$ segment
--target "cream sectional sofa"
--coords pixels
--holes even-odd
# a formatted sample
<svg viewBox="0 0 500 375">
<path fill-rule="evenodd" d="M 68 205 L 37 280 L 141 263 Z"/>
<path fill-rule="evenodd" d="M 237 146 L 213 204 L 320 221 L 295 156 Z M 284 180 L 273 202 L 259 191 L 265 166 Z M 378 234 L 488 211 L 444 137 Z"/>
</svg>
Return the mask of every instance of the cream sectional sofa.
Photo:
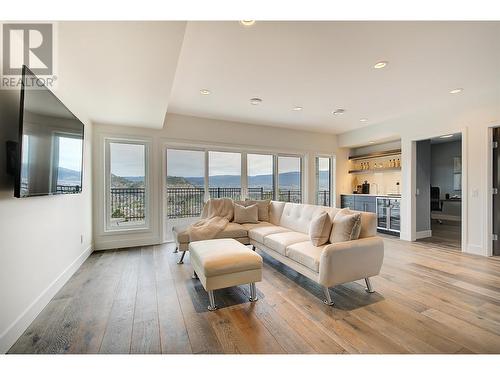
<svg viewBox="0 0 500 375">
<path fill-rule="evenodd" d="M 383 240 L 377 236 L 376 225 L 376 215 L 372 213 L 361 212 L 361 230 L 359 239 L 345 242 L 330 243 L 320 246 L 314 246 L 309 237 L 309 227 L 312 219 L 320 213 L 326 211 L 329 215 L 331 222 L 335 214 L 341 209 L 312 205 L 271 201 L 269 212 L 269 222 L 260 222 L 256 224 L 239 224 L 231 222 L 216 238 L 233 238 L 244 244 L 250 244 L 262 251 L 323 286 L 326 304 L 332 305 L 329 287 L 365 278 L 368 293 L 373 291 L 369 278 L 378 275 L 382 265 L 384 254 Z M 174 227 L 173 231 L 177 244 L 177 250 L 182 251 L 181 264 L 188 248 L 189 238 L 185 228 Z"/>
</svg>

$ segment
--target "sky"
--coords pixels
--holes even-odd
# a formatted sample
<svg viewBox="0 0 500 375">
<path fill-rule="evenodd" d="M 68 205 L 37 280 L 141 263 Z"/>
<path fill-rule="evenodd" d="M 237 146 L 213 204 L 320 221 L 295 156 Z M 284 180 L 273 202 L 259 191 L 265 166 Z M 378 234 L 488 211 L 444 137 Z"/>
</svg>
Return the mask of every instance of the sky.
<svg viewBox="0 0 500 375">
<path fill-rule="evenodd" d="M 145 152 L 144 145 L 119 143 L 110 143 L 111 173 L 120 176 L 144 176 L 145 172 L 144 166 Z M 168 149 L 167 154 L 167 170 L 169 176 L 188 177 L 204 177 L 204 151 L 182 150 Z M 224 175 L 241 175 L 241 157 L 240 153 L 209 151 L 209 176 Z M 247 154 L 248 176 L 272 174 L 272 155 Z M 81 154 L 81 144 L 78 152 L 73 139 L 64 139 L 59 146 L 64 149 L 70 157 L 66 158 L 61 166 L 79 171 L 80 166 L 76 167 L 77 156 Z M 279 173 L 285 173 L 300 170 L 300 163 L 297 157 L 284 157 L 279 157 Z M 319 170 L 328 170 L 328 158 L 320 158 Z"/>
<path fill-rule="evenodd" d="M 82 159 L 82 139 L 73 138 L 65 137 L 59 137 L 59 167 L 70 169 L 76 171 L 81 171 Z"/>
<path fill-rule="evenodd" d="M 127 177 L 140 176 L 145 176 L 145 146 L 138 144 L 114 143 L 110 143 L 110 151 L 111 173 L 117 176 Z"/>
<path fill-rule="evenodd" d="M 204 151 L 176 150 L 169 149 L 167 152 L 167 172 L 169 176 L 188 177 L 204 177 Z M 241 155 L 238 153 L 209 151 L 209 176 L 224 175 L 240 175 L 241 171 Z M 268 155 L 252 154 L 247 154 L 248 176 L 272 174 L 272 156 Z M 300 163 L 298 158 L 294 157 L 279 157 L 279 172 L 282 173 L 290 172 L 299 170 Z"/>
</svg>

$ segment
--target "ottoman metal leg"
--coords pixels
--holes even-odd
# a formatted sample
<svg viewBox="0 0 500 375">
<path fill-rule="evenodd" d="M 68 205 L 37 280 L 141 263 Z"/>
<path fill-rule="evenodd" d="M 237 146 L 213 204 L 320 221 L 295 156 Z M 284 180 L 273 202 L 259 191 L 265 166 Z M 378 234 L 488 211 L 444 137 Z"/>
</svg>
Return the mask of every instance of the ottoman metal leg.
<svg viewBox="0 0 500 375">
<path fill-rule="evenodd" d="M 334 304 L 332 299 L 331 298 L 330 292 L 328 287 L 323 287 L 323 290 L 325 298 L 324 303 L 329 306 L 333 306 Z"/>
<path fill-rule="evenodd" d="M 209 302 L 209 306 L 207 307 L 209 311 L 213 311 L 217 309 L 217 307 L 215 303 L 215 299 L 214 292 L 215 291 L 211 290 L 209 292 L 208 290 Z"/>
<path fill-rule="evenodd" d="M 369 278 L 365 278 L 365 282 L 367 287 L 365 290 L 369 293 L 374 293 L 375 291 L 372 286 L 371 282 Z"/>
<path fill-rule="evenodd" d="M 193 271 L 192 279 L 199 279 L 197 273 L 196 275 L 196 271 Z"/>
<path fill-rule="evenodd" d="M 256 287 L 255 283 L 251 283 L 249 284 L 250 288 L 250 295 L 251 295 L 249 299 L 250 302 L 254 302 L 258 300 L 256 291 Z"/>
<path fill-rule="evenodd" d="M 178 264 L 183 264 L 183 261 L 186 251 L 183 251 L 181 257 L 177 263 Z"/>
</svg>

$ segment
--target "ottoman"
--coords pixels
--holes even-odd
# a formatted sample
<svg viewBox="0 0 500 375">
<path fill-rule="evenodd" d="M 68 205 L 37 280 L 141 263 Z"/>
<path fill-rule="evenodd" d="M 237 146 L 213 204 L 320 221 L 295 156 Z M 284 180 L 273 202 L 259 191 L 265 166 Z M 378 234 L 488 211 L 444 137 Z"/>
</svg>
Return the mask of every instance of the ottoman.
<svg viewBox="0 0 500 375">
<path fill-rule="evenodd" d="M 214 239 L 212 240 L 197 241 L 189 243 L 190 258 L 194 273 L 199 279 L 209 296 L 209 303 L 208 310 L 212 311 L 216 309 L 214 291 L 218 289 L 245 284 L 250 284 L 250 302 L 257 301 L 255 282 L 261 281 L 262 277 L 262 257 L 241 243 L 233 239 Z"/>
</svg>

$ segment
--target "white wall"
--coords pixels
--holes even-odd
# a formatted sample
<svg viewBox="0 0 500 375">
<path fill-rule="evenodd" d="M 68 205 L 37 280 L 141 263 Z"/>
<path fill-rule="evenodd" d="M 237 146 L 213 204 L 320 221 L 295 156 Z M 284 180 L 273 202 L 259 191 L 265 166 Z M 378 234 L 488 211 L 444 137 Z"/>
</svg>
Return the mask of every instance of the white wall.
<svg viewBox="0 0 500 375">
<path fill-rule="evenodd" d="M 174 114 L 169 114 L 166 118 L 164 128 L 159 130 L 108 125 L 96 125 L 94 135 L 95 148 L 94 171 L 95 186 L 94 213 L 94 236 L 96 249 L 107 249 L 119 246 L 132 246 L 136 244 L 160 243 L 163 239 L 163 220 L 162 196 L 163 180 L 165 171 L 164 150 L 166 145 L 196 145 L 202 147 L 209 146 L 231 150 L 246 150 L 284 152 L 304 154 L 308 172 L 305 178 L 306 202 L 314 203 L 315 180 L 314 167 L 314 155 L 319 154 L 336 154 L 336 136 L 331 134 L 325 134 L 210 119 L 193 117 Z M 104 157 L 104 141 L 105 137 L 145 139 L 152 142 L 152 167 L 153 187 L 151 200 L 152 220 L 152 228 L 148 231 L 133 231 L 118 233 L 105 233 L 104 228 Z"/>
<path fill-rule="evenodd" d="M 0 274 L 0 352 L 6 352 L 10 347 L 91 252 L 92 244 L 92 212 L 91 150 L 92 128 L 88 122 L 85 123 L 85 134 L 83 184 L 83 193 L 74 195 L 34 197 L 17 199 L 13 197 L 13 179 L 5 172 L 5 140 L 17 140 L 19 91 L 4 91 L 0 92 Z M 69 108 L 75 109 L 64 99 L 70 96 L 62 94 L 61 98 Z M 83 235 L 83 244 L 79 237 Z"/>
<path fill-rule="evenodd" d="M 400 136 L 402 144 L 402 203 L 401 207 L 402 223 L 401 239 L 415 240 L 416 227 L 415 222 L 415 141 L 451 133 L 462 132 L 462 150 L 464 174 L 463 182 L 464 244 L 463 250 L 474 254 L 491 255 L 491 244 L 487 235 L 491 232 L 489 216 L 488 161 L 490 156 L 489 143 L 489 127 L 500 126 L 500 91 L 474 96 L 466 91 L 457 97 L 453 105 L 439 108 L 429 108 L 404 117 L 339 135 L 337 139 L 339 147 L 348 147 L 352 145 L 367 144 L 371 141 Z"/>
</svg>

